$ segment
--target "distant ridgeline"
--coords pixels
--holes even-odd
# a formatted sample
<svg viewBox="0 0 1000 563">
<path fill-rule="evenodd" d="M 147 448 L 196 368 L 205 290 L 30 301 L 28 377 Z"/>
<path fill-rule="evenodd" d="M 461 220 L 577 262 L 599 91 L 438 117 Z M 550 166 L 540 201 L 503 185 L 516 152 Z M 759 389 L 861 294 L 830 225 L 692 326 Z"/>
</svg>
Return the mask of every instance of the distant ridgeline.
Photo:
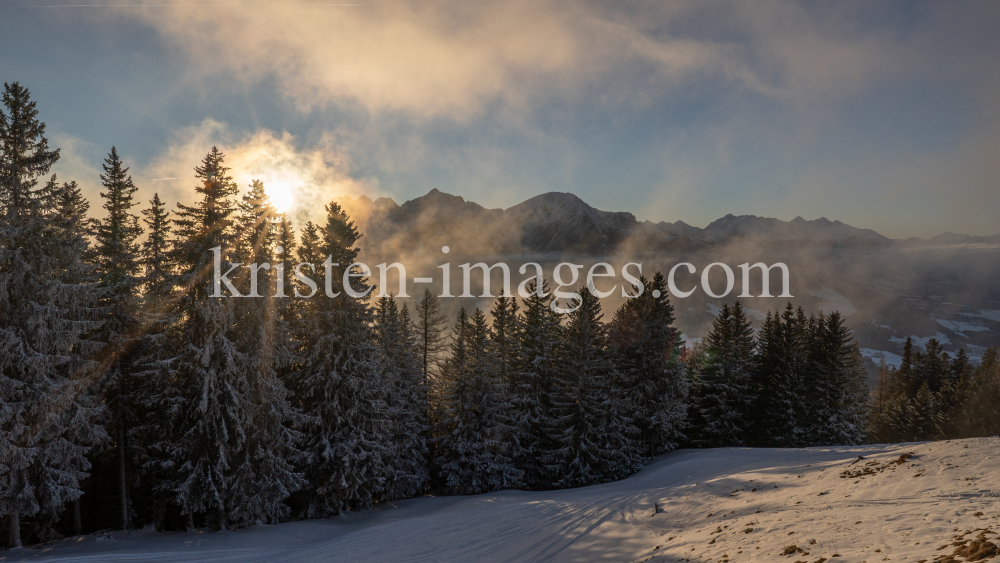
<svg viewBox="0 0 1000 563">
<path fill-rule="evenodd" d="M 888 370 L 873 407 L 859 350 L 839 313 L 809 315 L 791 305 L 765 316 L 759 331 L 752 328 L 741 302 L 723 305 L 703 342 L 685 347 L 661 273 L 646 275 L 642 296 L 627 300 L 605 321 L 598 299 L 582 290 L 580 307 L 568 315 L 553 311 L 548 295 L 496 299 L 489 314 L 475 307 L 459 310 L 451 323 L 430 291 L 409 304 L 392 298 L 284 299 L 211 297 L 213 259 L 224 265 L 272 262 L 277 255 L 315 264 L 355 262 L 360 233 L 339 203 L 329 203 L 323 221 L 295 226 L 270 205 L 264 185 L 256 181 L 241 197 L 220 150 L 213 147 L 194 169 L 197 203 L 170 211 L 157 195 L 136 215 L 135 185 L 114 146 L 103 164 L 102 218 L 93 222 L 77 184 L 46 177 L 59 152 L 50 149 L 27 89 L 6 84 L 0 126 L 0 469 L 0 517 L 9 547 L 102 529 L 155 526 L 157 530 L 237 528 L 295 518 L 316 518 L 425 493 L 474 494 L 508 488 L 540 489 L 573 487 L 619 479 L 639 470 L 644 460 L 682 446 L 803 446 L 858 443 L 887 436 L 909 439 L 996 433 L 1000 389 L 995 347 L 979 365 L 938 353 L 909 356 L 899 371 Z M 543 221 L 557 202 L 515 212 L 482 211 L 486 216 L 539 226 L 514 242 L 544 249 L 569 236 L 560 221 Z M 290 269 L 259 272 L 260 287 L 295 286 Z M 602 214 L 577 205 L 577 212 L 609 227 L 634 221 L 629 214 Z M 231 281 L 246 296 L 253 282 L 243 268 Z M 374 215 L 365 224 L 373 231 L 387 226 Z M 340 275 L 326 278 L 340 292 Z M 385 215 L 407 214 L 405 204 Z"/>
<path fill-rule="evenodd" d="M 468 251 L 489 254 L 518 254 L 530 252 L 568 252 L 602 254 L 623 250 L 693 250 L 718 247 L 741 241 L 780 243 L 808 243 L 832 246 L 861 247 L 893 245 L 893 241 L 869 229 L 861 229 L 823 218 L 811 221 L 798 217 L 789 222 L 747 215 L 739 216 L 728 215 L 701 229 L 681 222 L 639 222 L 632 213 L 599 211 L 571 193 L 548 193 L 534 197 L 508 209 L 487 209 L 473 202 L 434 189 L 425 195 L 398 205 L 392 199 L 342 196 L 336 199 L 366 234 L 365 243 L 373 252 L 414 251 L 421 245 L 432 246 L 462 240 Z"/>
</svg>

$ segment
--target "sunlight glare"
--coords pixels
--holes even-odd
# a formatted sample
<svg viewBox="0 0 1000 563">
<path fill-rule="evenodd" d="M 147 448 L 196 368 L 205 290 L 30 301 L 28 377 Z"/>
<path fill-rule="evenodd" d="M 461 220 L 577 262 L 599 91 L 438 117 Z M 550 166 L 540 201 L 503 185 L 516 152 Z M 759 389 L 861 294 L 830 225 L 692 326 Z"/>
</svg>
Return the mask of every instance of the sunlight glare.
<svg viewBox="0 0 1000 563">
<path fill-rule="evenodd" d="M 293 183 L 284 181 L 273 181 L 269 184 L 265 183 L 265 189 L 272 204 L 279 213 L 286 213 L 291 209 L 295 201 Z"/>
</svg>

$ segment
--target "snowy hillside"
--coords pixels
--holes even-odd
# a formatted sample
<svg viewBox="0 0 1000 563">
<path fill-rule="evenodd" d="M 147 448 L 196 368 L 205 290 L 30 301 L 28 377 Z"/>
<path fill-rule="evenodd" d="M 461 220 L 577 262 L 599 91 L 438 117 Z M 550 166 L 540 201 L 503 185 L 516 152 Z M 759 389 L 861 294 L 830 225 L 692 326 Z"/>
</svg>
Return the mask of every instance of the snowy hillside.
<svg viewBox="0 0 1000 563">
<path fill-rule="evenodd" d="M 309 562 L 504 561 L 614 561 L 618 562 L 819 561 L 977 561 L 951 555 L 977 553 L 993 560 L 1000 524 L 1000 477 L 995 470 L 1000 443 L 996 437 L 932 443 L 790 450 L 748 449 L 680 450 L 662 457 L 621 482 L 572 490 L 548 492 L 504 492 L 473 497 L 415 498 L 376 510 L 334 518 L 257 527 L 238 532 L 189 534 L 142 531 L 127 535 L 118 533 L 69 538 L 47 546 L 0 554 L 0 561 L 214 561 L 247 563 L 269 561 Z"/>
</svg>

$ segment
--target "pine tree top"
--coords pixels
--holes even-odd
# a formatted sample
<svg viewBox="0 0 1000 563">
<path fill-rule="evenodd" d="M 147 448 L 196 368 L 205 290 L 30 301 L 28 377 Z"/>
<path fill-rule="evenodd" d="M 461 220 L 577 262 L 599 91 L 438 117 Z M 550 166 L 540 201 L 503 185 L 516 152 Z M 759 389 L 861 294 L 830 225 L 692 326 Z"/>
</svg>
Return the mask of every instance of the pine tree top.
<svg viewBox="0 0 1000 563">
<path fill-rule="evenodd" d="M 0 211 L 11 225 L 20 225 L 24 217 L 40 204 L 34 191 L 38 178 L 47 174 L 60 155 L 59 149 L 50 150 L 45 133 L 46 126 L 38 118 L 38 110 L 27 89 L 16 82 L 4 84 L 3 107 L 0 111 L 0 194 Z"/>
</svg>

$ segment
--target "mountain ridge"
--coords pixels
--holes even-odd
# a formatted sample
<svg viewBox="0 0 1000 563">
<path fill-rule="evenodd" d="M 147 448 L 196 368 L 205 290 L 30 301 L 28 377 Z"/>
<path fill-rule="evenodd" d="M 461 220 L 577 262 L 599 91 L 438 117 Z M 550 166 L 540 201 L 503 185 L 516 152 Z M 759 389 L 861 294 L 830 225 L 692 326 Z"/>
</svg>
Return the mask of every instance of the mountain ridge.
<svg viewBox="0 0 1000 563">
<path fill-rule="evenodd" d="M 1000 244 L 1000 233 L 993 235 L 982 236 L 978 235 L 959 234 L 951 232 L 945 232 L 927 239 L 916 237 L 911 237 L 904 240 L 902 244 L 911 245 L 956 245 L 979 244 Z"/>
<path fill-rule="evenodd" d="M 337 199 L 364 232 L 370 247 L 399 250 L 458 239 L 467 249 L 493 253 L 550 252 L 608 253 L 623 250 L 689 250 L 705 248 L 719 248 L 742 242 L 797 243 L 824 244 L 835 246 L 891 246 L 899 243 L 870 229 L 863 229 L 825 218 L 806 220 L 800 216 L 789 221 L 753 215 L 725 215 L 701 229 L 681 221 L 665 222 L 640 221 L 630 212 L 597 210 L 573 193 L 551 192 L 538 195 L 505 209 L 488 208 L 459 196 L 433 189 L 426 194 L 398 205 L 393 199 L 343 196 Z"/>
</svg>

